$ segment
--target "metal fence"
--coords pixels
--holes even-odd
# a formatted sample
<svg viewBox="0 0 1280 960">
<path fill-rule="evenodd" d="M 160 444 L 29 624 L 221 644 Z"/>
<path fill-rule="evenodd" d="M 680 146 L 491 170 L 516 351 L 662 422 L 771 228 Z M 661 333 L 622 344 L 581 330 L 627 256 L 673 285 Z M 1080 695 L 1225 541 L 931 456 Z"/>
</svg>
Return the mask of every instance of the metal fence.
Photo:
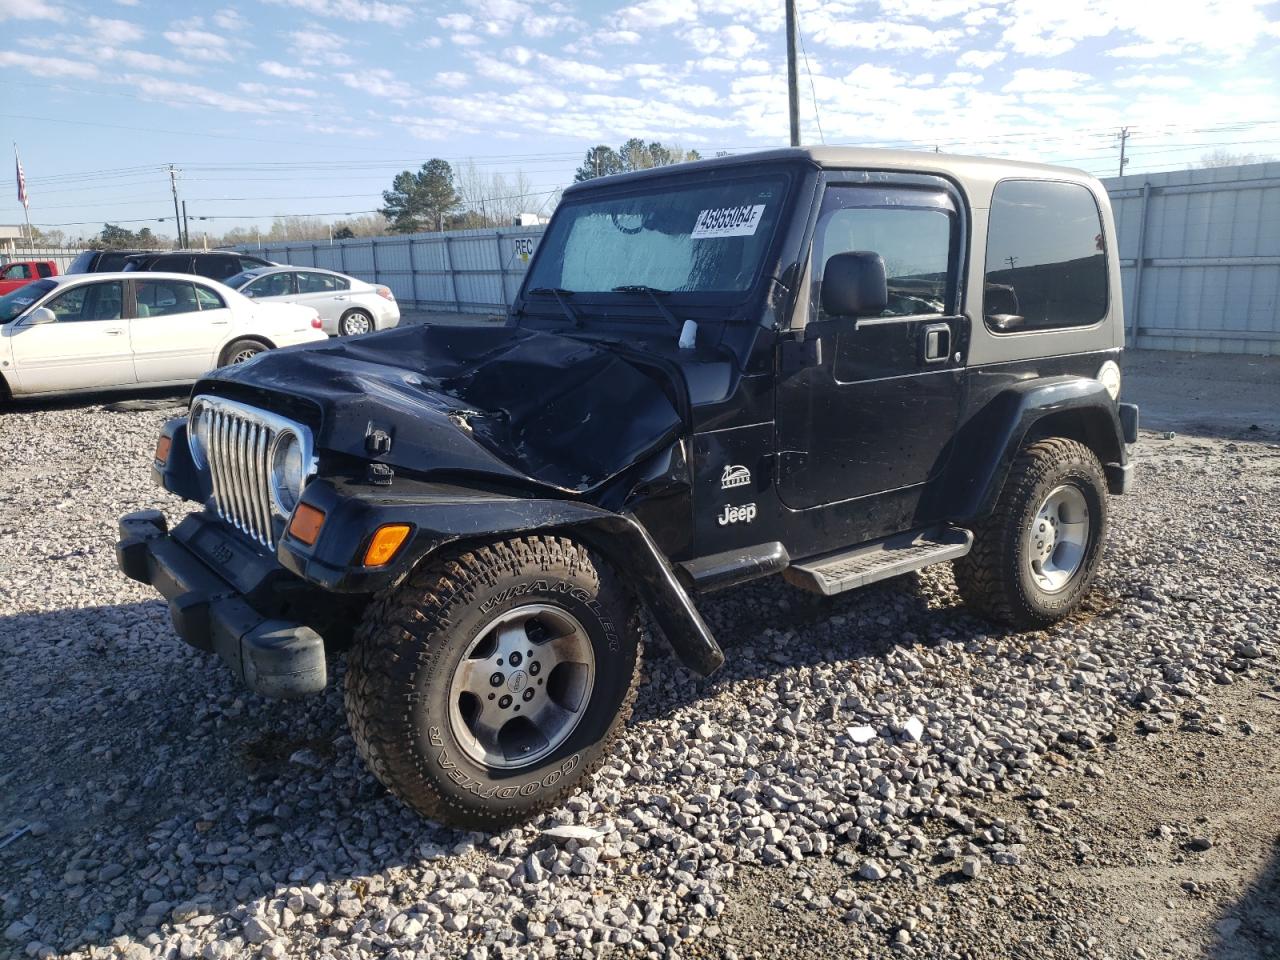
<svg viewBox="0 0 1280 960">
<path fill-rule="evenodd" d="M 53 260 L 57 265 L 59 273 L 65 273 L 71 262 L 83 251 L 79 248 L 27 247 L 23 241 L 15 244 L 14 252 L 0 255 L 0 264 L 29 260 Z"/>
<path fill-rule="evenodd" d="M 1111 198 L 1117 224 L 1128 344 L 1142 348 L 1280 356 L 1280 162 L 1132 176 L 1104 180 Z"/>
<path fill-rule="evenodd" d="M 270 243 L 239 248 L 242 252 L 259 254 L 277 262 L 331 269 L 390 287 L 398 301 L 418 309 L 470 313 L 503 312 L 514 301 L 529 259 L 545 227 L 535 226 L 429 233 L 332 241 Z"/>
</svg>

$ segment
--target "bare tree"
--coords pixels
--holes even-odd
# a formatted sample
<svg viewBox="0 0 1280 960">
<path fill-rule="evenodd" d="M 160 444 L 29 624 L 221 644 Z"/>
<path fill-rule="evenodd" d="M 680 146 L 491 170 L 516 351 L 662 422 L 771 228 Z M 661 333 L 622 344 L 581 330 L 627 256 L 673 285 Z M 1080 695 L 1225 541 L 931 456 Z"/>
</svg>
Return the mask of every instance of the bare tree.
<svg viewBox="0 0 1280 960">
<path fill-rule="evenodd" d="M 1274 156 L 1249 153 L 1234 153 L 1224 148 L 1218 148 L 1202 155 L 1200 160 L 1193 165 L 1198 168 L 1214 168 L 1270 162 L 1274 160 Z"/>
</svg>

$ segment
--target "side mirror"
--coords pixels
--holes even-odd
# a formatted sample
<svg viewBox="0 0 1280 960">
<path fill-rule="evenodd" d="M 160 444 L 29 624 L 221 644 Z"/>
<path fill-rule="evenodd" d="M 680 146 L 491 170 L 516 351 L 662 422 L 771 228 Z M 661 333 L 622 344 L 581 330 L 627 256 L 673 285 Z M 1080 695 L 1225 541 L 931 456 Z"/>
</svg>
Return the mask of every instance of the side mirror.
<svg viewBox="0 0 1280 960">
<path fill-rule="evenodd" d="M 821 303 L 823 312 L 830 316 L 872 316 L 880 314 L 887 307 L 888 297 L 884 261 L 877 253 L 869 251 L 853 251 L 834 255 L 826 261 L 821 286 Z"/>
<path fill-rule="evenodd" d="M 50 309 L 46 307 L 39 307 L 28 314 L 23 325 L 32 326 L 53 323 L 57 321 L 56 314 Z"/>
</svg>

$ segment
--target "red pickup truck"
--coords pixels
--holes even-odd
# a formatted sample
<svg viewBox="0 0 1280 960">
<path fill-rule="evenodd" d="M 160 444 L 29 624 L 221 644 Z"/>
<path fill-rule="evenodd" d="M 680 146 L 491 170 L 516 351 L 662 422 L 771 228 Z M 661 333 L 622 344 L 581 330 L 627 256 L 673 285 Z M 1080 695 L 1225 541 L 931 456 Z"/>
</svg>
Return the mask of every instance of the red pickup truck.
<svg viewBox="0 0 1280 960">
<path fill-rule="evenodd" d="M 0 268 L 0 295 L 5 295 L 34 280 L 58 275 L 57 264 L 53 261 L 32 261 L 11 262 Z"/>
</svg>

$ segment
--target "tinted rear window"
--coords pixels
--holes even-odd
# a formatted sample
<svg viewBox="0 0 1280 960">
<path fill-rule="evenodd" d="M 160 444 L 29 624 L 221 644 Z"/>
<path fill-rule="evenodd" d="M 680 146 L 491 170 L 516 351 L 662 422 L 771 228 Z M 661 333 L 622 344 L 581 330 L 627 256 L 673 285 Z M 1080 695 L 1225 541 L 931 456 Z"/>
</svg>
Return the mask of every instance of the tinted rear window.
<svg viewBox="0 0 1280 960">
<path fill-rule="evenodd" d="M 119 252 L 107 251 L 102 253 L 99 259 L 93 268 L 94 272 L 114 272 L 123 270 L 127 260 L 130 255 L 124 252 Z"/>
<path fill-rule="evenodd" d="M 1080 184 L 1050 181 L 1010 180 L 996 185 L 990 209 L 987 247 L 984 313 L 988 326 L 1002 332 L 1090 325 L 1104 318 L 1108 307 L 1108 283 L 1105 240 L 1099 209 L 1091 192 Z"/>
<path fill-rule="evenodd" d="M 91 272 L 93 261 L 96 255 L 94 251 L 84 251 L 75 258 L 68 267 L 66 273 L 70 274 Z"/>
<path fill-rule="evenodd" d="M 195 255 L 194 260 L 194 272 L 199 275 L 221 281 L 233 276 L 241 271 L 239 259 L 229 255 L 212 254 L 208 255 Z"/>
</svg>

